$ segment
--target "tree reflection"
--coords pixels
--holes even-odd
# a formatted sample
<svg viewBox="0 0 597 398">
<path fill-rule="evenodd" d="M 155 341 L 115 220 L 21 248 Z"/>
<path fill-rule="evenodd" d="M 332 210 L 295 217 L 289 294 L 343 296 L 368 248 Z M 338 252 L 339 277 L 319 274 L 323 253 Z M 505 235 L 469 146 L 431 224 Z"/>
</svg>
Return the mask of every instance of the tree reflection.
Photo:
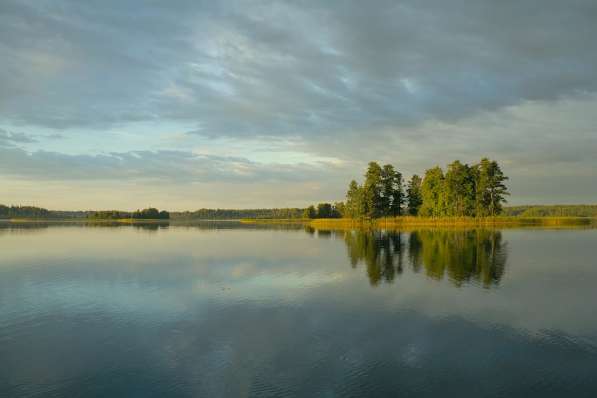
<svg viewBox="0 0 597 398">
<path fill-rule="evenodd" d="M 358 230 L 346 232 L 344 236 L 351 264 L 354 268 L 361 263 L 365 265 L 370 283 L 375 286 L 383 282 L 391 282 L 403 272 L 405 255 L 413 272 L 418 273 L 422 271 L 431 278 L 440 280 L 447 276 L 457 287 L 474 280 L 487 288 L 499 284 L 504 272 L 506 261 L 506 244 L 502 242 L 501 232 L 486 230 L 426 230 L 416 231 L 409 234 L 393 231 L 366 231 Z"/>
<path fill-rule="evenodd" d="M 367 268 L 367 274 L 372 285 L 377 285 L 383 280 L 387 282 L 391 282 L 395 279 L 396 275 L 402 273 L 403 267 L 403 249 L 402 234 L 394 232 L 374 231 L 353 231 L 345 233 L 344 237 L 348 250 L 351 265 L 355 267 L 361 262 L 365 264 Z"/>
</svg>

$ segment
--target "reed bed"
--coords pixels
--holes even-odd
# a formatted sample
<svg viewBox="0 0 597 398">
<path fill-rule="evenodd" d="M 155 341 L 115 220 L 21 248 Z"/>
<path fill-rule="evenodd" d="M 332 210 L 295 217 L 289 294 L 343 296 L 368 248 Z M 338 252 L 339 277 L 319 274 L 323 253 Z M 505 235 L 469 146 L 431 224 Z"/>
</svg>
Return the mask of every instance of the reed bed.
<svg viewBox="0 0 597 398">
<path fill-rule="evenodd" d="M 498 227 L 532 226 L 539 227 L 594 226 L 597 224 L 593 218 L 581 217 L 487 217 L 483 218 L 465 217 L 448 217 L 436 218 L 405 216 L 400 217 L 384 218 L 369 220 L 371 219 L 317 219 L 309 220 L 306 224 L 316 228 L 342 229 L 367 227 L 372 228 L 426 227 L 476 227 L 480 226 L 489 227 L 493 226 Z"/>
</svg>

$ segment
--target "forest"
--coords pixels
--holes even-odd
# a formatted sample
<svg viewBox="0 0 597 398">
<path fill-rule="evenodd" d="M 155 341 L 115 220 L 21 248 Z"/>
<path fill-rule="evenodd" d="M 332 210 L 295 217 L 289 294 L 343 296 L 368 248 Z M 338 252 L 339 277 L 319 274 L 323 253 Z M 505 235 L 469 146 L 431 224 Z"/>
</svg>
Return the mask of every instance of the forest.
<svg viewBox="0 0 597 398">
<path fill-rule="evenodd" d="M 503 215 L 517 217 L 597 217 L 597 205 L 525 205 L 519 206 L 504 207 L 503 211 Z"/>
<path fill-rule="evenodd" d="M 20 218 L 29 219 L 82 219 L 87 217 L 92 212 L 84 211 L 69 211 L 49 210 L 44 208 L 32 206 L 8 206 L 0 204 L 0 219 L 16 219 Z"/>
<path fill-rule="evenodd" d="M 304 209 L 300 208 L 248 209 L 209 209 L 203 208 L 195 211 L 175 212 L 171 212 L 171 218 L 178 220 L 228 220 L 251 219 L 300 219 L 303 215 Z"/>
<path fill-rule="evenodd" d="M 93 213 L 89 215 L 88 219 L 101 220 L 107 220 L 130 219 L 139 219 L 164 220 L 168 220 L 170 217 L 170 213 L 164 210 L 160 211 L 155 208 L 148 208 L 141 210 L 137 210 L 133 212 L 125 212 L 116 210 L 102 211 L 98 211 Z"/>
<path fill-rule="evenodd" d="M 0 219 L 9 218 L 51 218 L 52 214 L 48 209 L 30 206 L 10 206 L 0 205 Z"/>
</svg>

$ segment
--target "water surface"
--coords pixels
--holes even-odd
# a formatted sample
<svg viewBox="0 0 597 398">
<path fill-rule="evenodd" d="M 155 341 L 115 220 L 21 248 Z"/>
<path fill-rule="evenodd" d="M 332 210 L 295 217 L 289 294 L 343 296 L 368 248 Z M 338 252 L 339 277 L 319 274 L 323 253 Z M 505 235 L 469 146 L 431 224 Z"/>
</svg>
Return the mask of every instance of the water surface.
<svg viewBox="0 0 597 398">
<path fill-rule="evenodd" d="M 316 231 L 296 226 L 291 228 L 216 224 L 193 226 L 143 226 L 0 225 L 0 397 L 367 397 L 372 396 L 597 397 L 597 317 L 593 314 L 597 297 L 597 263 L 594 256 L 597 230 L 425 230 L 405 232 L 377 231 Z"/>
</svg>

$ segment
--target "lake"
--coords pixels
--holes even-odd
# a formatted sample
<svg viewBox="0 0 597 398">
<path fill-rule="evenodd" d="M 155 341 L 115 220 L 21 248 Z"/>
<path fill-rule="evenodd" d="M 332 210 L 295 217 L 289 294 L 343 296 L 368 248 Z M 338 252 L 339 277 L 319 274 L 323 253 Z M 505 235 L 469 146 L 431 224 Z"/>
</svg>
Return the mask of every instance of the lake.
<svg viewBox="0 0 597 398">
<path fill-rule="evenodd" d="M 516 229 L 494 230 L 439 229 L 411 231 L 318 231 L 300 226 L 284 227 L 251 226 L 232 223 L 207 223 L 190 226 L 160 225 L 95 226 L 48 224 L 0 224 L 0 397 L 387 397 L 391 396 L 470 397 L 597 397 L 597 259 L 597 229 Z"/>
</svg>

